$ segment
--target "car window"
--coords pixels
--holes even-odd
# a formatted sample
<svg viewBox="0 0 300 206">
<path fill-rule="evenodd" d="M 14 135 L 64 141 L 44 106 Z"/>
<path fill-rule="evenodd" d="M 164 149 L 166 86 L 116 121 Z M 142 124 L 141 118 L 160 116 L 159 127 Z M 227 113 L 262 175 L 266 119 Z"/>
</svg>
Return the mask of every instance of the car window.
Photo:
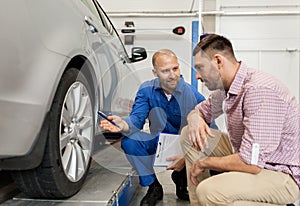
<svg viewBox="0 0 300 206">
<path fill-rule="evenodd" d="M 102 24 L 111 35 L 116 36 L 116 35 L 112 26 L 110 22 L 107 18 L 105 14 L 100 6 L 97 1 L 89 0 L 81 0 L 93 14 L 101 20 Z"/>
<path fill-rule="evenodd" d="M 81 1 L 94 15 L 99 19 L 100 19 L 104 27 L 107 29 L 107 28 L 104 21 L 103 22 L 103 18 L 99 15 L 98 9 L 95 6 L 94 2 L 91 0 L 81 0 Z"/>
<path fill-rule="evenodd" d="M 97 18 L 99 16 L 98 12 L 91 0 L 81 0 L 81 2 L 85 4 L 85 5 Z"/>
<path fill-rule="evenodd" d="M 108 31 L 117 41 L 118 38 L 119 45 L 120 43 L 122 47 L 125 55 L 128 59 L 128 55 L 126 50 L 123 44 L 121 39 L 112 23 L 111 22 L 107 15 L 102 8 L 99 3 L 98 0 L 93 0 L 95 3 L 99 13 L 102 19 L 102 21 L 104 25 Z"/>
<path fill-rule="evenodd" d="M 97 9 L 99 12 L 102 22 L 104 26 L 108 31 L 108 32 L 114 36 L 116 36 L 116 34 L 115 34 L 113 26 L 112 26 L 110 21 L 109 20 L 101 7 L 98 2 L 98 1 L 95 0 L 95 2 Z"/>
<path fill-rule="evenodd" d="M 97 0 L 81 0 L 81 1 L 94 15 L 100 19 L 102 24 L 106 29 L 109 34 L 121 45 L 123 52 L 127 59 L 129 58 L 126 50 L 116 30 L 109 19 Z"/>
</svg>

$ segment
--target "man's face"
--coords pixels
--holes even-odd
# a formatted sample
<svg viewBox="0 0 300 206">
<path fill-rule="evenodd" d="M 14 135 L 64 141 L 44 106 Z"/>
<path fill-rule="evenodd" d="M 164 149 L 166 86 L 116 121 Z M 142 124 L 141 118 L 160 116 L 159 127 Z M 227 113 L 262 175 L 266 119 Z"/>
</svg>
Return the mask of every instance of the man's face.
<svg viewBox="0 0 300 206">
<path fill-rule="evenodd" d="M 204 83 L 205 86 L 211 91 L 219 89 L 224 89 L 223 84 L 219 70 L 217 67 L 217 64 L 216 64 L 204 53 L 200 51 L 195 55 L 194 60 L 194 66 L 196 70 L 196 79 L 197 79 Z"/>
<path fill-rule="evenodd" d="M 180 70 L 178 61 L 176 57 L 175 56 L 167 55 L 160 55 L 156 60 L 156 67 L 157 68 L 153 69 L 153 74 L 159 78 L 162 89 L 167 93 L 170 94 L 175 90 L 179 82 L 180 78 Z"/>
</svg>

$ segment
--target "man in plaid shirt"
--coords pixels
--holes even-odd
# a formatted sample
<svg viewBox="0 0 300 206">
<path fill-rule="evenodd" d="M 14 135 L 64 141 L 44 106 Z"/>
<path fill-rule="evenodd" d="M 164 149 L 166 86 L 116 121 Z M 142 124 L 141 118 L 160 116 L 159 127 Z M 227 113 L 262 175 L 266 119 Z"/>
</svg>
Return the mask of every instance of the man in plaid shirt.
<svg viewBox="0 0 300 206">
<path fill-rule="evenodd" d="M 187 116 L 188 124 L 181 133 L 183 147 L 186 153 L 186 166 L 188 177 L 188 185 L 191 205 L 251 205 L 255 206 L 262 205 L 284 205 L 294 202 L 299 197 L 300 177 L 300 110 L 299 105 L 295 98 L 284 85 L 270 75 L 256 70 L 251 70 L 242 62 L 236 60 L 231 43 L 227 38 L 214 34 L 210 34 L 203 38 L 195 48 L 193 54 L 195 58 L 194 62 L 197 73 L 196 78 L 202 81 L 209 90 L 213 91 L 207 100 L 199 103 L 193 111 Z M 224 113 L 226 119 L 228 135 L 211 129 L 206 125 Z M 209 177 L 208 169 L 222 171 L 222 174 Z"/>
</svg>

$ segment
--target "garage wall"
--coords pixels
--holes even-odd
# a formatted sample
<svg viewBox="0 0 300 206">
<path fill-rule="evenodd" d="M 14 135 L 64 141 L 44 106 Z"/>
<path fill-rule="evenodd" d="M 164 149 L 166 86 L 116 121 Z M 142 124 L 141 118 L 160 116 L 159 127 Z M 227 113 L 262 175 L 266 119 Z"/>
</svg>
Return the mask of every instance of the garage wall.
<svg viewBox="0 0 300 206">
<path fill-rule="evenodd" d="M 300 94 L 299 86 L 300 74 L 299 70 L 300 66 L 300 1 L 292 0 L 279 1 L 277 0 L 265 0 L 261 1 L 257 0 L 248 1 L 244 0 L 237 1 L 231 0 L 222 1 L 218 0 L 216 6 L 217 10 L 224 12 L 222 15 L 216 16 L 216 32 L 229 37 L 232 41 L 235 47 L 236 53 L 239 59 L 244 61 L 250 66 L 260 70 L 265 71 L 274 75 L 285 83 L 299 100 Z"/>
<path fill-rule="evenodd" d="M 234 0 L 202 0 L 203 28 L 205 33 L 215 32 L 226 36 L 231 39 L 235 48 L 238 59 L 245 61 L 250 66 L 265 71 L 274 75 L 281 80 L 289 87 L 299 100 L 300 94 L 299 86 L 300 74 L 299 70 L 300 64 L 300 0 L 242 0 L 238 1 Z M 134 42 L 134 46 L 144 46 L 148 51 L 149 56 L 151 57 L 154 51 L 163 48 L 170 48 L 178 55 L 184 76 L 186 80 L 191 81 L 191 35 L 192 21 L 198 20 L 197 12 L 199 5 L 197 0 L 188 0 L 184 1 L 174 0 L 153 0 L 149 1 L 143 0 L 126 0 L 122 1 L 112 0 L 101 0 L 102 5 L 109 15 L 119 32 L 124 26 L 125 21 L 133 21 L 135 25 L 136 30 Z M 150 58 L 148 60 L 140 63 L 136 63 L 136 68 L 142 81 L 146 79 L 152 78 Z M 177 26 L 185 26 L 186 32 L 183 36 L 178 36 L 172 33 L 172 29 Z M 200 84 L 199 89 L 207 95 L 208 93 Z M 129 51 L 132 46 L 128 45 L 126 47 Z M 144 16 L 133 15 L 135 14 L 143 14 Z"/>
<path fill-rule="evenodd" d="M 194 0 L 186 0 L 182 1 L 176 0 L 150 0 L 152 1 L 146 0 L 122 0 L 124 1 L 116 0 L 100 0 L 101 3 L 105 10 L 111 12 L 116 12 L 120 13 L 129 12 L 168 12 L 173 11 L 171 12 L 180 11 L 185 11 L 190 10 L 193 5 Z"/>
<path fill-rule="evenodd" d="M 135 67 L 142 81 L 149 79 L 153 77 L 151 70 L 152 69 L 151 58 L 154 52 L 160 49 L 166 48 L 170 49 L 176 53 L 178 57 L 182 72 L 187 80 L 190 81 L 190 75 L 191 49 L 192 51 L 191 42 L 191 18 L 182 18 L 164 17 L 163 21 L 159 18 L 141 18 L 138 17 L 134 18 L 126 18 L 127 21 L 134 21 L 136 31 L 134 35 L 134 45 L 126 45 L 127 52 L 128 50 L 129 52 L 132 46 L 142 46 L 146 48 L 148 55 L 148 57 L 146 61 L 135 63 Z M 173 28 L 178 26 L 184 26 L 186 29 L 186 33 L 180 36 L 172 33 Z M 117 24 L 119 28 L 123 28 L 124 23 L 124 19 L 120 18 L 114 18 L 113 20 L 116 26 Z M 120 35 L 124 39 L 125 35 Z M 160 22 L 158 23 L 152 23 L 154 22 Z"/>
<path fill-rule="evenodd" d="M 134 42 L 134 46 L 142 46 L 146 48 L 148 53 L 149 58 L 146 61 L 135 63 L 136 70 L 142 81 L 153 77 L 151 70 L 151 58 L 154 52 L 159 49 L 168 48 L 172 50 L 177 54 L 183 75 L 188 82 L 191 82 L 191 59 L 192 45 L 191 41 L 192 37 L 192 20 L 198 20 L 198 16 L 195 12 L 198 7 L 198 1 L 196 0 L 177 1 L 171 0 L 154 0 L 150 1 L 140 0 L 129 0 L 120 2 L 116 0 L 101 0 L 102 5 L 107 12 L 113 23 L 116 27 L 122 38 L 124 39 L 124 34 L 121 33 L 121 29 L 125 27 L 125 21 L 133 21 L 135 26 Z M 185 34 L 180 36 L 171 32 L 176 26 L 183 26 L 186 30 Z M 125 47 L 129 52 L 132 46 L 128 45 Z M 209 27 L 214 30 L 214 26 Z"/>
</svg>

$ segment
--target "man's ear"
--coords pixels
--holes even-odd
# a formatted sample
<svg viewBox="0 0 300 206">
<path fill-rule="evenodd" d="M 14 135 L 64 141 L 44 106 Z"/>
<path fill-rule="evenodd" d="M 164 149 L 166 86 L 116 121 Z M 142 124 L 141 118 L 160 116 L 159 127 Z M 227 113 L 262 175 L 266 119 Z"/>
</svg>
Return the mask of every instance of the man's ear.
<svg viewBox="0 0 300 206">
<path fill-rule="evenodd" d="M 215 54 L 214 57 L 214 62 L 216 63 L 217 67 L 218 68 L 222 68 L 224 63 L 224 57 L 223 56 L 219 54 Z"/>
<path fill-rule="evenodd" d="M 153 67 L 152 72 L 155 77 L 157 77 L 157 73 L 156 69 L 155 70 Z"/>
</svg>

